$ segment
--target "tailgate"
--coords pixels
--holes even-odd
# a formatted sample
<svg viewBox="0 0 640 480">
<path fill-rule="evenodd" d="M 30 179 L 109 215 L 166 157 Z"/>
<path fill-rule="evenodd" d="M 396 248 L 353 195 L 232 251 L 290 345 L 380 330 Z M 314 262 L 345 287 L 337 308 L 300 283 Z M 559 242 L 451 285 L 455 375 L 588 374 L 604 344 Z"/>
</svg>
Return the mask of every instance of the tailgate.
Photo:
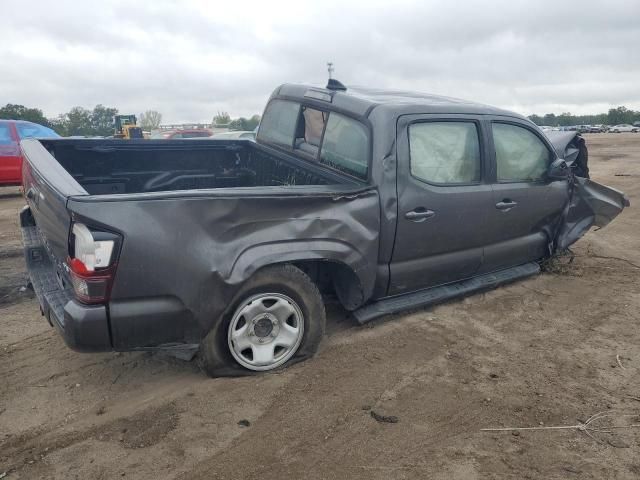
<svg viewBox="0 0 640 480">
<path fill-rule="evenodd" d="M 43 244 L 55 263 L 64 262 L 68 254 L 68 239 L 71 220 L 69 212 L 66 207 L 67 198 L 72 195 L 87 195 L 87 193 L 40 143 L 34 139 L 25 139 L 20 143 L 24 158 L 22 173 L 24 193 Z"/>
</svg>

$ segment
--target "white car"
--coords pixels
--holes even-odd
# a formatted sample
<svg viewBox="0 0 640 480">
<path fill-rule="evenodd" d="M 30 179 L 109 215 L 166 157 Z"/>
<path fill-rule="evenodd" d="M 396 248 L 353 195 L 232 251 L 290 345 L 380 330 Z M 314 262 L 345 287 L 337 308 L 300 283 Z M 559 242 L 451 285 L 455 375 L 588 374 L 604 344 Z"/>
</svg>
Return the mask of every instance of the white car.
<svg viewBox="0 0 640 480">
<path fill-rule="evenodd" d="M 615 133 L 632 132 L 637 133 L 640 129 L 639 127 L 634 127 L 633 125 L 625 124 L 620 124 L 612 127 L 609 130 L 610 133 Z"/>
</svg>

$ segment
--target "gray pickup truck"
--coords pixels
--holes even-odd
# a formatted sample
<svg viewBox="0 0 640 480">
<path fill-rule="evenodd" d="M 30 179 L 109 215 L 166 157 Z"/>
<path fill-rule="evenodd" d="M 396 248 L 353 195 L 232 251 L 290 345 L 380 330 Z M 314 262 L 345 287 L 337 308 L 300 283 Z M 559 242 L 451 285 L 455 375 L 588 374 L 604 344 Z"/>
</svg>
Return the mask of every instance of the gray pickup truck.
<svg viewBox="0 0 640 480">
<path fill-rule="evenodd" d="M 163 350 L 190 359 L 198 352 L 209 375 L 233 375 L 274 369 L 312 356 L 326 329 L 322 294 L 334 294 L 360 324 L 390 313 L 420 307 L 538 273 L 541 261 L 570 246 L 593 225 L 604 226 L 629 204 L 623 193 L 587 180 L 585 142 L 572 131 L 552 141 L 527 119 L 507 111 L 463 101 L 416 93 L 348 88 L 333 80 L 325 88 L 286 84 L 276 89 L 266 107 L 256 140 L 123 140 L 93 139 L 23 140 L 23 183 L 27 207 L 20 213 L 28 271 L 43 314 L 72 348 L 81 351 Z"/>
</svg>

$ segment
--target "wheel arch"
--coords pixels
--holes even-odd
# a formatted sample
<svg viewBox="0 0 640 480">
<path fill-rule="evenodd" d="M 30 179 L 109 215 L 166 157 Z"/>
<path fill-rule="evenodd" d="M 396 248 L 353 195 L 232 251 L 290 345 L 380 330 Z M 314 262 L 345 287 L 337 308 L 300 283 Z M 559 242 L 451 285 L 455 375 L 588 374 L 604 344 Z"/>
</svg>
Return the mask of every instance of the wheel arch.
<svg viewBox="0 0 640 480">
<path fill-rule="evenodd" d="M 329 278 L 341 303 L 349 310 L 356 309 L 369 299 L 372 293 L 375 280 L 375 266 L 371 265 L 357 249 L 348 243 L 333 239 L 308 242 L 283 242 L 257 245 L 245 250 L 235 261 L 228 278 L 230 284 L 238 284 L 247 280 L 258 271 L 268 266 L 288 263 L 294 265 L 309 274 L 316 283 L 323 278 Z"/>
</svg>

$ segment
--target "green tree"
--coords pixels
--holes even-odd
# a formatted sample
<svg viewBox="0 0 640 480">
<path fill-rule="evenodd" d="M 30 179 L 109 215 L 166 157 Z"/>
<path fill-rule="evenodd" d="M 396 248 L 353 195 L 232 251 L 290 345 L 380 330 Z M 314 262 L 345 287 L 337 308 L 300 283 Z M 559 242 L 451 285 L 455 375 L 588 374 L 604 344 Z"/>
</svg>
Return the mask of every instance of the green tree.
<svg viewBox="0 0 640 480">
<path fill-rule="evenodd" d="M 543 118 L 538 115 L 534 114 L 528 117 L 532 122 L 539 126 L 544 125 L 543 120 Z"/>
<path fill-rule="evenodd" d="M 218 112 L 213 118 L 213 125 L 221 126 L 225 125 L 225 126 L 230 124 L 232 120 L 228 112 Z"/>
<path fill-rule="evenodd" d="M 245 129 L 243 127 L 245 119 L 241 117 L 242 118 L 235 119 L 230 122 L 229 122 L 228 126 L 230 130 L 240 131 Z"/>
<path fill-rule="evenodd" d="M 63 114 L 53 119 L 48 120 L 52 129 L 62 136 L 68 136 L 66 120 L 66 116 Z"/>
<path fill-rule="evenodd" d="M 543 120 L 543 125 L 552 126 L 556 126 L 558 125 L 558 121 L 555 114 L 551 113 L 549 113 L 544 115 Z"/>
<path fill-rule="evenodd" d="M 566 126 L 575 125 L 575 117 L 569 112 L 564 112 L 558 116 L 557 119 L 558 125 L 562 126 Z"/>
<path fill-rule="evenodd" d="M 29 108 L 22 105 L 12 104 L 8 104 L 0 109 L 0 119 L 23 120 L 34 122 L 48 127 L 52 125 L 43 114 L 42 110 L 35 108 Z"/>
<path fill-rule="evenodd" d="M 93 110 L 89 110 L 82 107 L 73 107 L 69 112 L 59 115 L 57 118 L 48 120 L 53 129 L 63 136 L 108 136 L 113 134 L 114 130 L 113 117 L 118 114 L 117 108 L 108 107 L 98 104 Z"/>
<path fill-rule="evenodd" d="M 229 129 L 234 130 L 251 131 L 255 129 L 259 123 L 261 118 L 260 115 L 257 114 L 248 119 L 242 117 L 232 120 L 229 124 Z"/>
<path fill-rule="evenodd" d="M 567 112 L 557 116 L 552 113 L 548 113 L 542 116 L 534 114 L 529 117 L 533 122 L 539 125 L 559 126 L 590 125 L 599 125 L 604 124 L 613 125 L 623 123 L 633 124 L 635 122 L 640 122 L 640 111 L 631 110 L 624 106 L 610 109 L 608 113 L 580 115 L 573 115 Z"/>
<path fill-rule="evenodd" d="M 161 123 L 162 119 L 162 115 L 159 111 L 149 110 L 139 115 L 139 123 L 143 130 L 153 130 L 158 129 Z"/>
<path fill-rule="evenodd" d="M 118 109 L 104 106 L 98 103 L 94 108 L 90 115 L 90 131 L 89 135 L 106 136 L 114 134 L 114 116 L 118 114 Z"/>
<path fill-rule="evenodd" d="M 610 109 L 608 113 L 608 120 L 607 120 L 610 125 L 623 124 L 625 123 L 632 124 L 636 116 L 636 112 L 630 110 L 623 106 L 618 106 L 620 107 Z"/>
<path fill-rule="evenodd" d="M 246 126 L 246 130 L 250 130 L 251 131 L 255 129 L 259 124 L 261 119 L 261 115 L 255 114 L 248 120 L 245 126 Z"/>
<path fill-rule="evenodd" d="M 93 134 L 92 121 L 92 111 L 78 106 L 79 107 L 74 107 L 67 113 L 61 116 L 60 121 L 64 127 L 65 134 L 68 136 L 89 136 Z"/>
</svg>

